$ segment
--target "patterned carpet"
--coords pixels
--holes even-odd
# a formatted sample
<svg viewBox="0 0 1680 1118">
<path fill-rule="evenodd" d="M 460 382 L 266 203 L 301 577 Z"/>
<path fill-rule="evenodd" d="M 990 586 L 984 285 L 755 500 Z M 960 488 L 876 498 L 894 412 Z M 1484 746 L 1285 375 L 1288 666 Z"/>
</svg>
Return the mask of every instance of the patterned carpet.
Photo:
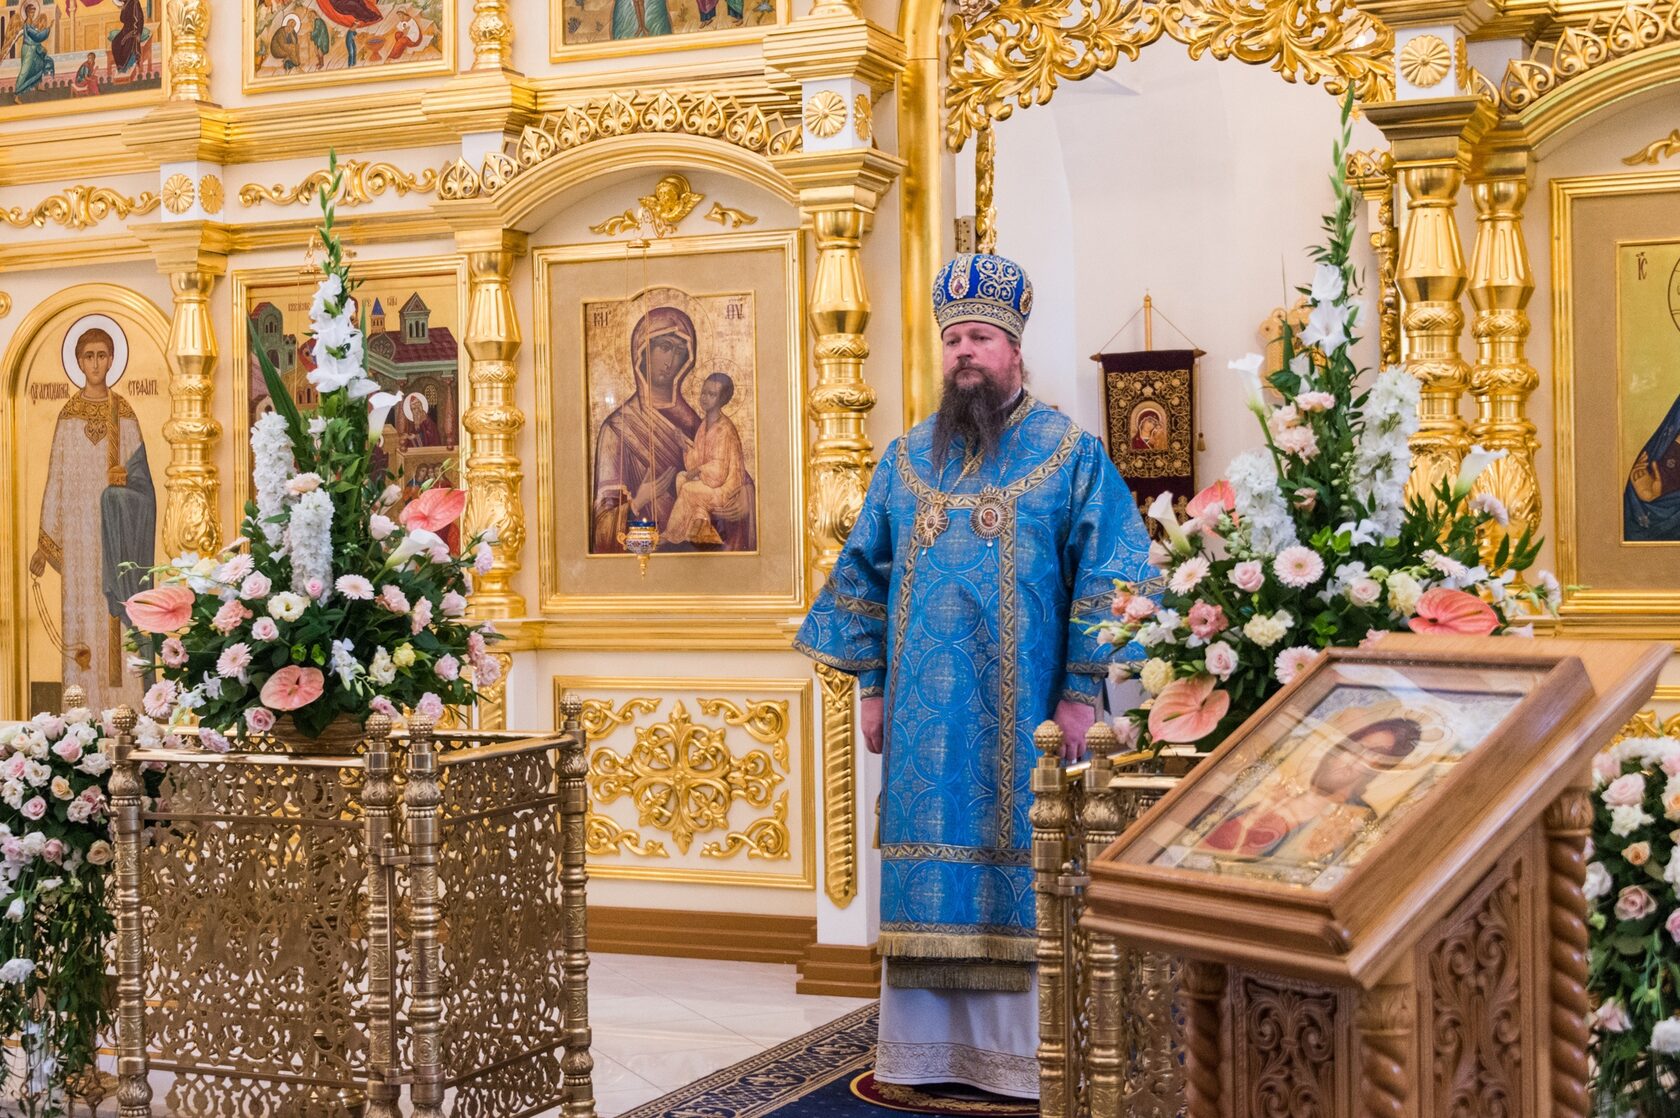
<svg viewBox="0 0 1680 1118">
<path fill-rule="evenodd" d="M 871 1005 L 624 1113 L 618 1118 L 889 1118 L 895 1113 L 1002 1118 L 1037 1114 L 1036 1104 L 994 1098 L 939 1099 L 916 1090 L 874 1084 L 871 1074 L 878 1024 L 878 1005 Z"/>
</svg>

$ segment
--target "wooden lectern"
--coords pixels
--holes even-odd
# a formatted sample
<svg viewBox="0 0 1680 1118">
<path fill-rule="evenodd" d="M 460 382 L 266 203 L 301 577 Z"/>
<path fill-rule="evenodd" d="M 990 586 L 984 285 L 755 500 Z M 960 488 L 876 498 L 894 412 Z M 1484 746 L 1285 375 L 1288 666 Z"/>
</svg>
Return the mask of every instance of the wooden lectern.
<svg viewBox="0 0 1680 1118">
<path fill-rule="evenodd" d="M 1671 648 L 1660 644 L 1395 635 L 1368 650 L 1333 649 L 1270 701 L 1122 836 L 1091 868 L 1087 923 L 1135 946 L 1183 958 L 1189 1118 L 1428 1118 L 1455 1114 L 1585 1118 L 1589 1115 L 1584 842 L 1591 826 L 1590 760 L 1650 695 Z"/>
</svg>

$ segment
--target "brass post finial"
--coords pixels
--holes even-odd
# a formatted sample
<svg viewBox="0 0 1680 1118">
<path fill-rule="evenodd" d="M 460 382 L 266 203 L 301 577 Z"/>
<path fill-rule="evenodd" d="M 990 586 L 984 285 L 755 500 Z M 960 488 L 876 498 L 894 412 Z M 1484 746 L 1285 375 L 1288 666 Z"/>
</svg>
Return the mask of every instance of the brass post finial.
<svg viewBox="0 0 1680 1118">
<path fill-rule="evenodd" d="M 561 699 L 561 709 L 564 720 L 569 724 L 580 720 L 583 709 L 583 701 L 573 693 L 568 693 Z"/>
<path fill-rule="evenodd" d="M 1034 734 L 1035 749 L 1042 755 L 1041 765 L 1045 762 L 1059 763 L 1065 744 L 1065 738 L 1060 726 L 1052 720 L 1046 720 L 1039 725 Z"/>
<path fill-rule="evenodd" d="M 80 685 L 70 684 L 63 689 L 63 709 L 67 711 L 87 706 L 87 699 L 86 692 Z"/>
<path fill-rule="evenodd" d="M 117 708 L 112 720 L 119 735 L 125 737 L 131 734 L 137 724 L 138 720 L 136 713 L 132 708 L 124 704 Z"/>
</svg>

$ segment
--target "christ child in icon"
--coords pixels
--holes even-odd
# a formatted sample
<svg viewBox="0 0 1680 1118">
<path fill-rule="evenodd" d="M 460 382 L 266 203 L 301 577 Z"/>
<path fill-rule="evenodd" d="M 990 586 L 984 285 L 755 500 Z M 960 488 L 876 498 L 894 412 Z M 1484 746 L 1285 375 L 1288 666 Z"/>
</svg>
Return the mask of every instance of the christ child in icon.
<svg viewBox="0 0 1680 1118">
<path fill-rule="evenodd" d="M 704 418 L 684 456 L 684 470 L 676 476 L 677 496 L 666 528 L 670 540 L 719 547 L 723 542 L 713 523 L 714 516 L 723 521 L 738 521 L 747 515 L 746 500 L 747 473 L 742 439 L 734 422 L 723 412 L 735 394 L 734 379 L 724 372 L 714 372 L 703 382 L 699 399 Z"/>
</svg>

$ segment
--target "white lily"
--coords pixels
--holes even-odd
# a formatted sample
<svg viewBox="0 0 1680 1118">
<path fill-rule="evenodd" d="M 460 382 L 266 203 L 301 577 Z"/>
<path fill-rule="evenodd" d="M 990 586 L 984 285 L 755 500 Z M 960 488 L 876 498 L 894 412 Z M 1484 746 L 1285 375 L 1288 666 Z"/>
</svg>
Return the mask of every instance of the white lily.
<svg viewBox="0 0 1680 1118">
<path fill-rule="evenodd" d="M 1245 392 L 1245 403 L 1248 409 L 1264 421 L 1267 413 L 1267 406 L 1265 401 L 1259 372 L 1263 359 L 1260 354 L 1250 353 L 1241 358 L 1228 362 L 1228 368 L 1242 374 L 1242 381 Z"/>
<path fill-rule="evenodd" d="M 387 567 L 397 566 L 421 554 L 429 552 L 435 547 L 446 547 L 445 542 L 436 533 L 422 529 L 411 529 L 387 561 Z"/>
<path fill-rule="evenodd" d="M 1329 304 L 1341 299 L 1345 290 L 1345 277 L 1340 269 L 1328 263 L 1320 263 L 1317 267 L 1311 287 L 1311 299 L 1314 304 Z"/>
<path fill-rule="evenodd" d="M 368 434 L 370 446 L 381 439 L 384 426 L 391 411 L 403 398 L 400 394 L 388 392 L 376 392 L 368 399 L 369 407 Z"/>
<path fill-rule="evenodd" d="M 1469 493 L 1476 480 L 1484 470 L 1494 463 L 1507 457 L 1508 451 L 1504 449 L 1490 451 L 1478 444 L 1473 446 L 1463 459 L 1453 488 L 1454 496 L 1460 498 Z"/>
<path fill-rule="evenodd" d="M 1149 517 L 1161 524 L 1170 544 L 1171 552 L 1180 557 L 1190 556 L 1194 548 L 1188 536 L 1178 522 L 1173 506 L 1173 494 L 1169 491 L 1163 491 L 1157 497 L 1148 510 Z"/>
</svg>

